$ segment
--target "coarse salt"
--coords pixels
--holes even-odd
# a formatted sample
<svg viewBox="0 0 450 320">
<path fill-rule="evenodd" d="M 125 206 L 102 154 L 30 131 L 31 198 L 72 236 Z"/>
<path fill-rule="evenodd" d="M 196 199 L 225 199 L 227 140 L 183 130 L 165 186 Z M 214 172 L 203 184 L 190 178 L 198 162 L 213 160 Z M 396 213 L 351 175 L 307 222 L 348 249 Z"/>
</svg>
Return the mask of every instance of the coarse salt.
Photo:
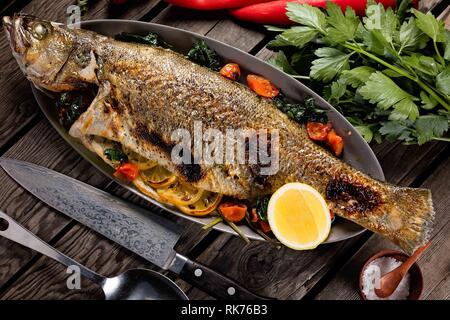
<svg viewBox="0 0 450 320">
<path fill-rule="evenodd" d="M 409 273 L 403 278 L 396 289 L 391 296 L 385 298 L 381 298 L 376 295 L 375 290 L 376 287 L 379 286 L 379 282 L 382 276 L 396 268 L 402 264 L 402 262 L 394 258 L 390 257 L 382 257 L 372 261 L 366 268 L 363 273 L 362 280 L 362 289 L 363 293 L 368 300 L 406 300 L 409 295 L 410 287 L 410 277 Z"/>
</svg>

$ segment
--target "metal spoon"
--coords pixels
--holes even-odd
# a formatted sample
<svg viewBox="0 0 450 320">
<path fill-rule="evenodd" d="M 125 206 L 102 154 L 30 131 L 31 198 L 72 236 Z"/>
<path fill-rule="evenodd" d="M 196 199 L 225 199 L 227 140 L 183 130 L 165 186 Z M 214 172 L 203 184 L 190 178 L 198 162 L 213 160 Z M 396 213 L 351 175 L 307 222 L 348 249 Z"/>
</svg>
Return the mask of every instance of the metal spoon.
<svg viewBox="0 0 450 320">
<path fill-rule="evenodd" d="M 385 298 L 391 295 L 397 288 L 399 284 L 404 277 L 408 272 L 411 267 L 421 255 L 429 246 L 431 243 L 429 242 L 415 251 L 413 255 L 411 256 L 399 266 L 393 270 L 381 277 L 380 284 L 379 288 L 375 288 L 375 294 L 381 298 Z"/>
<path fill-rule="evenodd" d="M 171 280 L 165 276 L 155 271 L 144 269 L 130 269 L 115 277 L 109 278 L 100 275 L 89 269 L 55 249 L 23 227 L 10 217 L 4 213 L 0 211 L 0 235 L 24 246 L 39 252 L 67 266 L 78 266 L 81 274 L 102 287 L 106 300 L 189 300 L 184 292 Z"/>
</svg>

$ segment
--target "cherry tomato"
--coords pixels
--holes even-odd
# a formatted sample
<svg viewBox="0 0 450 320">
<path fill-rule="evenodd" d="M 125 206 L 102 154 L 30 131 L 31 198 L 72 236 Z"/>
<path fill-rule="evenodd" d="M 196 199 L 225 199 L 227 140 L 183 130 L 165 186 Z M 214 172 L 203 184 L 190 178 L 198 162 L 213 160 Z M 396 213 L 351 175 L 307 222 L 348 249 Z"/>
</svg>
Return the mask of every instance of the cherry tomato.
<svg viewBox="0 0 450 320">
<path fill-rule="evenodd" d="M 269 80 L 263 77 L 256 75 L 251 74 L 247 76 L 247 82 L 249 87 L 255 92 L 259 95 L 268 98 L 273 98 L 279 94 L 279 89 L 274 86 Z"/>
<path fill-rule="evenodd" d="M 330 147 L 335 155 L 339 158 L 342 154 L 344 146 L 344 142 L 342 137 L 338 135 L 334 129 L 332 129 L 328 134 L 327 139 L 327 143 Z"/>
<path fill-rule="evenodd" d="M 139 169 L 137 165 L 136 164 L 128 163 L 124 163 L 117 168 L 114 174 L 114 176 L 119 177 L 124 177 L 128 180 L 132 181 L 136 179 L 138 177 L 139 173 Z"/>
<path fill-rule="evenodd" d="M 231 222 L 238 222 L 245 218 L 246 212 L 247 212 L 247 208 L 244 204 L 227 202 L 219 205 L 219 209 L 223 217 L 227 220 Z"/>
<path fill-rule="evenodd" d="M 307 132 L 310 139 L 317 141 L 323 141 L 327 140 L 328 133 L 330 132 L 332 128 L 331 123 L 324 124 L 319 122 L 315 122 L 309 121 L 307 124 Z"/>
<path fill-rule="evenodd" d="M 236 81 L 240 78 L 241 73 L 239 65 L 235 63 L 227 63 L 220 71 L 220 73 L 223 77 Z"/>
<path fill-rule="evenodd" d="M 259 222 L 259 226 L 261 230 L 265 233 L 267 233 L 271 231 L 271 228 L 268 222 L 261 220 Z"/>
<path fill-rule="evenodd" d="M 254 223 L 256 223 L 259 219 L 258 214 L 257 216 L 256 208 L 253 208 L 251 211 L 250 217 L 250 221 Z"/>
</svg>

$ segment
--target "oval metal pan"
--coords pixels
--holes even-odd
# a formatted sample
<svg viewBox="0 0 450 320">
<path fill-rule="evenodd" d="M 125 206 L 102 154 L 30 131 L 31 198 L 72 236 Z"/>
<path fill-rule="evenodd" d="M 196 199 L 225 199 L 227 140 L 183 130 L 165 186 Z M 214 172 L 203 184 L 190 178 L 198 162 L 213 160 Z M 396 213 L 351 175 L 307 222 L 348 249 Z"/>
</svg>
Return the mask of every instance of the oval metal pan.
<svg viewBox="0 0 450 320">
<path fill-rule="evenodd" d="M 328 111 L 329 118 L 338 132 L 344 137 L 345 143 L 344 161 L 359 170 L 364 172 L 377 179 L 384 181 L 384 175 L 381 167 L 372 150 L 360 135 L 346 119 L 327 102 L 303 84 L 267 63 L 245 52 L 218 41 L 187 31 L 167 26 L 144 22 L 123 20 L 93 20 L 80 23 L 82 28 L 89 29 L 105 35 L 112 36 L 121 32 L 145 33 L 152 32 L 159 34 L 163 39 L 172 45 L 174 50 L 185 54 L 198 39 L 202 39 L 222 57 L 224 62 L 231 61 L 238 63 L 242 67 L 243 73 L 253 73 L 262 75 L 270 80 L 283 91 L 285 95 L 297 101 L 301 101 L 307 96 L 314 96 L 317 104 Z M 145 199 L 153 204 L 178 216 L 203 225 L 209 223 L 213 218 L 198 218 L 185 215 L 174 207 L 162 204 L 148 197 L 137 190 L 132 185 L 117 179 L 112 174 L 114 170 L 77 141 L 68 135 L 67 131 L 59 123 L 55 112 L 54 101 L 40 91 L 33 87 L 33 93 L 40 107 L 50 122 L 64 139 L 81 155 L 107 176 L 125 188 Z M 349 221 L 337 218 L 333 225 L 329 236 L 325 243 L 330 243 L 347 239 L 356 236 L 365 230 L 365 229 Z M 262 240 L 259 235 L 246 226 L 241 226 L 242 231 L 251 239 Z M 215 226 L 215 229 L 225 232 L 235 234 L 234 230 L 222 223 Z"/>
</svg>

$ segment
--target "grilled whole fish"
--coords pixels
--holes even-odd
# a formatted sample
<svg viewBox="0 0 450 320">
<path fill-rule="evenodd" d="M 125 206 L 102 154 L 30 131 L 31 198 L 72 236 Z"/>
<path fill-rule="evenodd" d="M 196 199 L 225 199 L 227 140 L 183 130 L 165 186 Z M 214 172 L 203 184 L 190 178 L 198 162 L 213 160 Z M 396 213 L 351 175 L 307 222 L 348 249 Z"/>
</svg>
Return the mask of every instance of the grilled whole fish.
<svg viewBox="0 0 450 320">
<path fill-rule="evenodd" d="M 352 168 L 309 139 L 304 126 L 294 122 L 276 108 L 272 101 L 258 96 L 242 84 L 231 81 L 208 69 L 193 63 L 180 54 L 168 49 L 121 42 L 86 30 L 73 30 L 59 24 L 24 15 L 3 18 L 13 53 L 23 72 L 36 87 L 56 92 L 74 90 L 94 85 L 98 86 L 98 94 L 92 103 L 70 129 L 70 135 L 80 139 L 93 151 L 98 145 L 98 139 L 117 142 L 139 155 L 157 163 L 175 174 L 182 180 L 202 189 L 242 199 L 251 199 L 258 196 L 272 193 L 284 184 L 290 182 L 303 182 L 315 188 L 324 196 L 333 212 L 362 226 L 387 237 L 410 253 L 428 241 L 434 216 L 430 191 L 425 189 L 402 188 L 378 181 Z M 262 176 L 258 165 L 238 164 L 173 163 L 170 153 L 174 145 L 171 135 L 175 130 L 184 129 L 193 134 L 195 121 L 201 121 L 204 130 L 212 128 L 224 133 L 229 128 L 238 130 L 261 129 L 278 133 L 279 139 L 276 148 L 279 159 L 279 170 L 271 175 Z"/>
</svg>

